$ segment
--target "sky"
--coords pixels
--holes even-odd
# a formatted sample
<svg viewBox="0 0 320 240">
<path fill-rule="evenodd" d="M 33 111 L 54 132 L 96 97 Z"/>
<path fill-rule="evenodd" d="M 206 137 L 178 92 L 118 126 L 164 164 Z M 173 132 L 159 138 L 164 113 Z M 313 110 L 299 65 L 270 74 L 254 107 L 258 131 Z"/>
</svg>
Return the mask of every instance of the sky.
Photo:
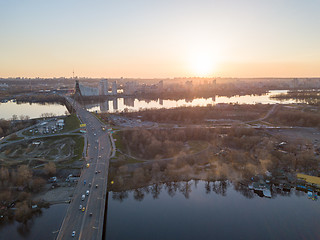
<svg viewBox="0 0 320 240">
<path fill-rule="evenodd" d="M 144 0 L 0 0 L 0 77 L 72 77 L 73 69 L 76 76 L 89 77 L 162 78 L 185 77 L 320 77 L 320 0 Z"/>
</svg>

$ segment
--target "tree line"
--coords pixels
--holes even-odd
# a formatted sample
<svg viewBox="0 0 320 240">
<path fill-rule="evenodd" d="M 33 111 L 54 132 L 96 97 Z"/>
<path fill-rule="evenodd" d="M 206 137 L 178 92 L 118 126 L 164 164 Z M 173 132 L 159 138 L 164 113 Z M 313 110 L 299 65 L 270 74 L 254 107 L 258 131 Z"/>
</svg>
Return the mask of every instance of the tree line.
<svg viewBox="0 0 320 240">
<path fill-rule="evenodd" d="M 309 127 L 320 127 L 320 113 L 316 111 L 315 112 L 298 110 L 299 109 L 289 109 L 284 107 L 280 107 L 282 108 L 280 109 L 271 115 L 268 119 L 271 123 L 274 123 L 280 125 L 290 126 Z"/>
<path fill-rule="evenodd" d="M 36 123 L 36 120 L 32 119 L 30 121 L 29 116 L 21 115 L 18 117 L 17 115 L 13 115 L 11 119 L 9 120 L 0 119 L 0 137 L 6 136 L 10 134 L 20 130 L 24 128 L 28 127 Z"/>
<path fill-rule="evenodd" d="M 150 109 L 140 110 L 137 112 L 123 112 L 119 114 L 127 117 L 133 117 L 137 118 L 139 116 L 142 120 L 147 121 L 151 121 L 163 123 L 194 124 L 203 123 L 210 119 L 220 120 L 229 119 L 234 120 L 247 121 L 257 119 L 267 112 L 271 107 L 271 105 L 255 104 L 257 105 L 243 104 L 224 104 L 220 105 L 211 105 L 204 107 L 197 106 L 195 107 L 180 107 L 172 109 Z"/>
</svg>

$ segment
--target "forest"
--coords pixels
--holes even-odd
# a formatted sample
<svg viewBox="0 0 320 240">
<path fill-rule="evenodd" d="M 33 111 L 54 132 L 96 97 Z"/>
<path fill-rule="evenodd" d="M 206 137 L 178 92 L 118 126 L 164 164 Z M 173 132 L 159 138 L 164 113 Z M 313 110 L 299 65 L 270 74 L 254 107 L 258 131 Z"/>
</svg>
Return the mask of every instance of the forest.
<svg viewBox="0 0 320 240">
<path fill-rule="evenodd" d="M 21 165 L 14 169 L 3 166 L 0 169 L 0 215 L 4 216 L 6 220 L 14 219 L 20 222 L 25 222 L 30 219 L 33 215 L 40 211 L 41 207 L 48 207 L 48 204 L 41 202 L 36 202 L 32 200 L 32 196 L 37 193 L 41 191 L 45 186 L 47 182 L 45 179 L 52 176 L 56 173 L 56 168 L 55 163 L 52 162 L 45 164 L 44 169 L 41 174 L 35 174 L 33 170 L 26 165 Z M 39 208 L 35 209 L 31 207 L 36 204 Z"/>
<path fill-rule="evenodd" d="M 267 131 L 235 126 L 231 128 L 210 129 L 200 128 L 166 129 L 142 129 L 126 130 L 122 132 L 119 139 L 121 147 L 117 160 L 111 161 L 109 176 L 115 183 L 113 188 L 118 189 L 143 186 L 148 184 L 171 181 L 183 181 L 187 179 L 196 179 L 210 181 L 215 181 L 227 178 L 233 181 L 245 181 L 258 174 L 263 174 L 267 171 L 272 172 L 281 169 L 290 172 L 297 172 L 314 173 L 314 169 L 318 169 L 319 160 L 315 155 L 313 145 L 304 140 L 297 140 L 287 141 L 285 145 L 279 144 L 285 140 L 281 135 L 270 135 Z M 193 152 L 188 152 L 188 144 L 194 141 L 206 146 Z M 131 162 L 132 157 L 140 161 Z"/>
</svg>

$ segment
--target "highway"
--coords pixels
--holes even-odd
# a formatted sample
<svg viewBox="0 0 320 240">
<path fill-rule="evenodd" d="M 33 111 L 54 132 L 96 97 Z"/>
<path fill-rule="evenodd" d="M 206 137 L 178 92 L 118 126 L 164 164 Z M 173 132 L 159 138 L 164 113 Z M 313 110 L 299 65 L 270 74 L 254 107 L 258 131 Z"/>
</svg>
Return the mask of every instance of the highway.
<svg viewBox="0 0 320 240">
<path fill-rule="evenodd" d="M 92 239 L 102 239 L 104 215 L 105 211 L 106 196 L 110 153 L 111 153 L 111 146 L 107 131 L 102 131 L 103 124 L 96 118 L 81 106 L 77 102 L 74 107 L 81 121 L 86 124 L 87 132 L 86 134 L 88 146 L 87 151 L 86 162 L 83 167 L 80 178 L 75 190 L 72 201 L 69 206 L 58 235 L 56 239 L 83 239 L 87 240 Z M 72 104 L 74 102 L 71 98 L 65 97 Z M 85 207 L 85 211 L 79 210 L 80 206 Z M 82 195 L 85 195 L 85 200 L 82 200 Z M 71 236 L 73 231 L 75 231 L 75 236 Z M 89 190 L 89 196 L 86 195 L 87 190 Z M 87 162 L 91 166 L 87 167 Z"/>
</svg>

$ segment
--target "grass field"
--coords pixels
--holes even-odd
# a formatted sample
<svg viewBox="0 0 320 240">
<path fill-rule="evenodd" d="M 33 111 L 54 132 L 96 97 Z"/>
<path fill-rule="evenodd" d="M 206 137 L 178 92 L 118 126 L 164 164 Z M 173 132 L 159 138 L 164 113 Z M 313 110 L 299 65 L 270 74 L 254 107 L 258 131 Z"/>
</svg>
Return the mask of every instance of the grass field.
<svg viewBox="0 0 320 240">
<path fill-rule="evenodd" d="M 65 118 L 65 126 L 62 132 L 68 132 L 79 128 L 80 126 L 80 120 L 77 118 L 76 114 L 73 114 L 69 115 L 69 116 Z"/>
</svg>

